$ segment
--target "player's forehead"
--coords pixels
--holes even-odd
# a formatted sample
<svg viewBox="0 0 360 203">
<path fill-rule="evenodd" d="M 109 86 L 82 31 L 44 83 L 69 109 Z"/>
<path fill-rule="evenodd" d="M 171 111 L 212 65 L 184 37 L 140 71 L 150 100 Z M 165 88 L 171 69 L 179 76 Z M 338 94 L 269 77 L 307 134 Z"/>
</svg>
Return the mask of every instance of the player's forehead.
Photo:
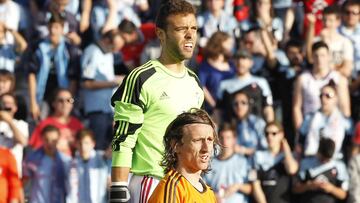
<svg viewBox="0 0 360 203">
<path fill-rule="evenodd" d="M 168 16 L 167 19 L 167 27 L 173 27 L 171 28 L 178 27 L 184 27 L 182 26 L 190 27 L 197 26 L 197 23 L 195 15 L 191 13 L 183 13 L 181 14 L 173 14 Z"/>
<path fill-rule="evenodd" d="M 211 125 L 203 123 L 196 123 L 192 124 L 188 124 L 184 126 L 183 132 L 183 139 L 188 139 L 205 138 L 209 138 L 207 137 L 213 138 L 214 136 L 214 130 Z"/>
</svg>

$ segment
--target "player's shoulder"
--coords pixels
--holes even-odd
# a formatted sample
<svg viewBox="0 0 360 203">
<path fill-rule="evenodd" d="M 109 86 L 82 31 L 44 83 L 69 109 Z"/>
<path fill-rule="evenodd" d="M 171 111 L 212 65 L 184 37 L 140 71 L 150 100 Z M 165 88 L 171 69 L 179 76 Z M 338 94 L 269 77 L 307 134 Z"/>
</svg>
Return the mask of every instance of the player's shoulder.
<svg viewBox="0 0 360 203">
<path fill-rule="evenodd" d="M 192 70 L 190 68 L 186 67 L 185 67 L 190 76 L 197 78 L 198 78 L 197 74 Z"/>
<path fill-rule="evenodd" d="M 156 72 L 155 68 L 159 65 L 157 61 L 155 60 L 149 60 L 149 61 L 140 66 L 137 67 L 132 70 L 127 76 L 126 80 L 129 80 L 134 82 L 139 79 L 143 82 L 147 80 L 149 78 Z"/>
<path fill-rule="evenodd" d="M 145 70 L 150 68 L 154 68 L 158 66 L 159 66 L 159 62 L 156 60 L 150 60 L 145 63 L 133 69 L 130 73 L 130 74 L 141 71 L 141 70 Z"/>
</svg>

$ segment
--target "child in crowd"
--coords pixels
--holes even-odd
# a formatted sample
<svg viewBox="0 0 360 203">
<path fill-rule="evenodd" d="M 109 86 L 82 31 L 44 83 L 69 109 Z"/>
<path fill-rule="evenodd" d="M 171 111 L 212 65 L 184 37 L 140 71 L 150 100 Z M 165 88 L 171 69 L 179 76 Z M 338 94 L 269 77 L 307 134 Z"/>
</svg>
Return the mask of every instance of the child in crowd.
<svg viewBox="0 0 360 203">
<path fill-rule="evenodd" d="M 70 172 L 70 181 L 69 179 L 70 187 L 70 194 L 68 198 L 69 202 L 74 203 L 80 203 L 85 202 L 92 203 L 106 203 L 107 191 L 110 181 L 110 169 L 107 161 L 108 157 L 106 157 L 104 153 L 100 151 L 95 151 L 95 139 L 93 134 L 90 130 L 84 129 L 79 131 L 77 135 L 78 145 L 78 149 L 72 162 Z"/>
</svg>

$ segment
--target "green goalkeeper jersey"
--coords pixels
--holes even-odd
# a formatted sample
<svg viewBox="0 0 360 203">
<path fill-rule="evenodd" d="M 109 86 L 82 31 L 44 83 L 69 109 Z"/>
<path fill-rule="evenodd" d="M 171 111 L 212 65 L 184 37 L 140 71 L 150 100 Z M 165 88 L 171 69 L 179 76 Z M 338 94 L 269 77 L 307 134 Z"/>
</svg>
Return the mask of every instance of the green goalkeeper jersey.
<svg viewBox="0 0 360 203">
<path fill-rule="evenodd" d="M 179 114 L 193 108 L 200 108 L 204 100 L 204 95 L 197 76 L 190 70 L 186 68 L 183 73 L 178 74 L 169 70 L 156 60 L 150 60 L 150 61 L 132 71 L 124 80 L 122 84 L 115 93 L 112 98 L 112 104 L 115 108 L 114 120 L 115 122 L 115 131 L 112 146 L 113 151 L 112 166 L 119 167 L 130 167 L 133 174 L 154 176 L 159 178 L 163 178 L 163 168 L 159 165 L 164 151 L 163 138 L 167 126 Z"/>
</svg>

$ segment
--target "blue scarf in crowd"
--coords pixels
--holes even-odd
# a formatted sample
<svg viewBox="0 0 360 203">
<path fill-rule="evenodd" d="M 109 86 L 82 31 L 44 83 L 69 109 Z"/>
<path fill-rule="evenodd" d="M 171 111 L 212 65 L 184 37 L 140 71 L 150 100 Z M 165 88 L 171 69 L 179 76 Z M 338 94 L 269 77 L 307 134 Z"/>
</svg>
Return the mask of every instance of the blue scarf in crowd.
<svg viewBox="0 0 360 203">
<path fill-rule="evenodd" d="M 40 61 L 40 67 L 39 71 L 37 75 L 37 90 L 36 97 L 38 102 L 42 101 L 44 95 L 48 77 L 49 75 L 51 63 L 51 57 L 54 56 L 54 65 L 56 69 L 57 76 L 57 80 L 59 87 L 64 88 L 69 88 L 69 80 L 67 77 L 67 70 L 69 62 L 69 55 L 67 51 L 64 38 L 62 38 L 58 46 L 53 51 L 51 43 L 49 39 L 43 40 L 39 45 L 39 49 L 35 52 Z"/>
</svg>

